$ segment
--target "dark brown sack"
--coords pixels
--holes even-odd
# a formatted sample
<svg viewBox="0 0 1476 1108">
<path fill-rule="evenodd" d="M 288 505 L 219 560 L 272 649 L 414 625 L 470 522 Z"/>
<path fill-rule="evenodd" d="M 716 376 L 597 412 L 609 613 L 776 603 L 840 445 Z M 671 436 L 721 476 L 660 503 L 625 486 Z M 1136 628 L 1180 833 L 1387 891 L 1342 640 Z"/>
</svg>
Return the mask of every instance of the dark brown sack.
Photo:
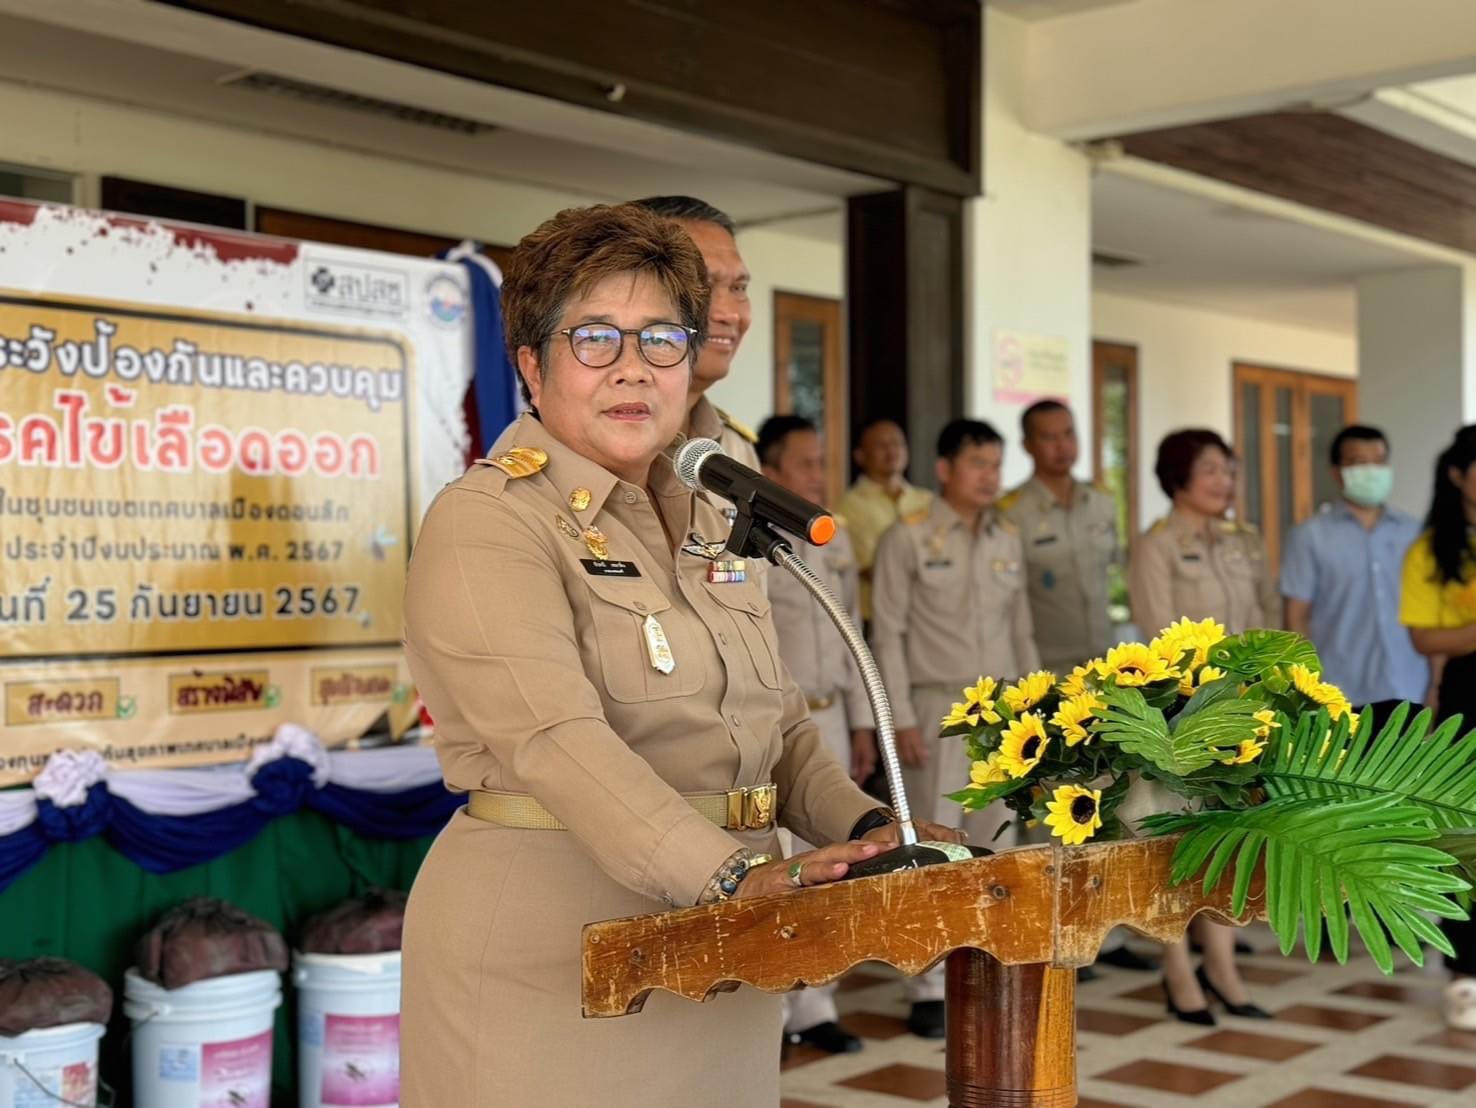
<svg viewBox="0 0 1476 1108">
<path fill-rule="evenodd" d="M 79 1022 L 108 1023 L 112 1009 L 113 992 L 101 978 L 79 965 L 59 958 L 46 957 L 24 961 L 0 960 L 0 1036 L 13 1037 L 35 1030 Z"/>
<path fill-rule="evenodd" d="M 308 921 L 302 931 L 301 948 L 304 953 L 332 954 L 371 954 L 400 950 L 407 894 L 400 891 L 374 888 L 361 897 L 344 902 L 333 909 Z"/>
<path fill-rule="evenodd" d="M 141 976 L 165 988 L 174 989 L 204 979 L 263 970 L 285 971 L 288 966 L 288 949 L 283 937 L 269 924 L 224 901 L 212 898 L 193 898 L 167 911 L 139 941 L 136 950 L 136 965 Z"/>
</svg>

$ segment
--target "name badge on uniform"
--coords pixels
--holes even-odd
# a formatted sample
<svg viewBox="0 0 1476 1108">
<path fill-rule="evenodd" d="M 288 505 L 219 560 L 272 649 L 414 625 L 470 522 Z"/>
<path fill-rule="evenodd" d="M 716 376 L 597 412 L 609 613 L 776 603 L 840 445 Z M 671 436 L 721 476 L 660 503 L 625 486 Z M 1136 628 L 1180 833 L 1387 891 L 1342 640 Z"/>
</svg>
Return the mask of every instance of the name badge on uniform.
<svg viewBox="0 0 1476 1108">
<path fill-rule="evenodd" d="M 663 628 L 654 615 L 648 615 L 644 621 L 643 628 L 651 664 L 655 670 L 664 674 L 673 673 L 675 666 L 675 660 Z"/>
<path fill-rule="evenodd" d="M 606 577 L 637 578 L 642 576 L 637 565 L 633 562 L 604 559 L 580 559 L 581 563 L 585 568 L 587 573 L 593 576 Z"/>
<path fill-rule="evenodd" d="M 1053 534 L 1033 538 L 1032 545 L 1038 547 L 1054 544 L 1058 541 L 1058 536 Z"/>
<path fill-rule="evenodd" d="M 1202 557 L 1199 553 L 1193 552 L 1185 552 L 1180 555 L 1182 561 L 1197 562 L 1201 561 Z"/>
<path fill-rule="evenodd" d="M 932 558 L 924 562 L 924 568 L 946 568 L 950 567 L 954 564 L 951 559 L 941 558 Z"/>
<path fill-rule="evenodd" d="M 746 581 L 746 561 L 741 559 L 716 559 L 709 564 L 708 579 L 709 583 L 741 583 Z"/>
</svg>

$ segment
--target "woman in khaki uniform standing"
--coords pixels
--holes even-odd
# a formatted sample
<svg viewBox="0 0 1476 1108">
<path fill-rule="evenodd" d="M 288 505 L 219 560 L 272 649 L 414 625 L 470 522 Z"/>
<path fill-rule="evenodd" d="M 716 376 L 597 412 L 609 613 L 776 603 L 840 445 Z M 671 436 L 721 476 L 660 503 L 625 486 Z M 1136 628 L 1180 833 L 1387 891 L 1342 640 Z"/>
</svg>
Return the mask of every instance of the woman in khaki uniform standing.
<svg viewBox="0 0 1476 1108">
<path fill-rule="evenodd" d="M 830 882 L 896 837 L 894 826 L 823 747 L 801 695 L 779 662 L 768 602 L 754 579 L 717 559 L 728 528 L 722 512 L 681 486 L 664 454 L 686 417 L 689 376 L 708 302 L 701 256 L 685 233 L 658 215 L 629 205 L 565 211 L 520 242 L 502 289 L 507 341 L 534 409 L 506 431 L 485 460 L 436 498 L 418 536 L 405 600 L 405 644 L 412 673 L 436 724 L 436 746 L 447 785 L 470 796 L 432 847 L 412 891 L 403 935 L 402 1108 L 539 1108 L 775 1105 L 778 1099 L 780 1000 L 745 988 L 700 1006 L 659 992 L 638 1016 L 596 1022 L 581 1019 L 580 932 L 586 922 Z M 776 820 L 822 848 L 773 864 Z"/>
<path fill-rule="evenodd" d="M 1181 618 L 1218 620 L 1230 635 L 1279 625 L 1279 596 L 1260 537 L 1251 526 L 1225 519 L 1234 499 L 1236 475 L 1234 456 L 1228 444 L 1212 430 L 1183 430 L 1167 436 L 1159 445 L 1155 471 L 1161 487 L 1174 504 L 1170 512 L 1136 541 L 1130 562 L 1130 595 L 1133 620 L 1142 636 L 1151 636 Z M 1251 1002 L 1235 963 L 1234 931 L 1199 918 L 1192 926 L 1204 952 L 1204 963 L 1196 973 L 1191 967 L 1187 939 L 1165 949 L 1164 993 L 1170 1012 L 1187 1023 L 1214 1024 L 1206 994 L 1216 997 L 1233 1016 L 1271 1018 Z M 1163 803 L 1179 798 L 1162 796 Z"/>
</svg>

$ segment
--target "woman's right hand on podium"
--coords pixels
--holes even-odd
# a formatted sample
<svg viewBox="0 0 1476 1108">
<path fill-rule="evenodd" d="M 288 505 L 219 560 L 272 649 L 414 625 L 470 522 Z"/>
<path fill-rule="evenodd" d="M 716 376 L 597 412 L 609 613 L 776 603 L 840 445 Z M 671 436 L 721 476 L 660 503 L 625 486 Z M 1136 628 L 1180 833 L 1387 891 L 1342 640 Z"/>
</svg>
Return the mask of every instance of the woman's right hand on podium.
<svg viewBox="0 0 1476 1108">
<path fill-rule="evenodd" d="M 760 865 L 749 870 L 734 894 L 734 898 L 764 896 L 837 881 L 844 877 L 851 864 L 867 860 L 892 849 L 891 845 L 857 840 L 835 844 Z"/>
</svg>

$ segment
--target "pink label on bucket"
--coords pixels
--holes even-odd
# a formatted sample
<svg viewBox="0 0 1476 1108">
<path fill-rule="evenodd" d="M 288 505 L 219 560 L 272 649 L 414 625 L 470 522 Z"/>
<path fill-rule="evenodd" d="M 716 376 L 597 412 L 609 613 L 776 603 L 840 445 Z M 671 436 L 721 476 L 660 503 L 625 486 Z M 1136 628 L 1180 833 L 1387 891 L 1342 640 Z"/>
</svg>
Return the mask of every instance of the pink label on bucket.
<svg viewBox="0 0 1476 1108">
<path fill-rule="evenodd" d="M 399 1014 L 383 1016 L 356 1016 L 326 1015 L 321 1061 L 321 1103 L 325 1106 L 353 1106 L 357 1108 L 397 1104 L 399 1099 Z"/>
<path fill-rule="evenodd" d="M 60 1095 L 63 1100 L 84 1104 L 92 1104 L 96 1098 L 96 1075 L 94 1065 L 88 1062 L 81 1062 L 63 1066 Z"/>
<path fill-rule="evenodd" d="M 251 1038 L 222 1043 L 206 1043 L 202 1049 L 201 1095 L 200 1108 L 269 1108 L 272 1061 L 272 1031 L 268 1030 Z"/>
</svg>

